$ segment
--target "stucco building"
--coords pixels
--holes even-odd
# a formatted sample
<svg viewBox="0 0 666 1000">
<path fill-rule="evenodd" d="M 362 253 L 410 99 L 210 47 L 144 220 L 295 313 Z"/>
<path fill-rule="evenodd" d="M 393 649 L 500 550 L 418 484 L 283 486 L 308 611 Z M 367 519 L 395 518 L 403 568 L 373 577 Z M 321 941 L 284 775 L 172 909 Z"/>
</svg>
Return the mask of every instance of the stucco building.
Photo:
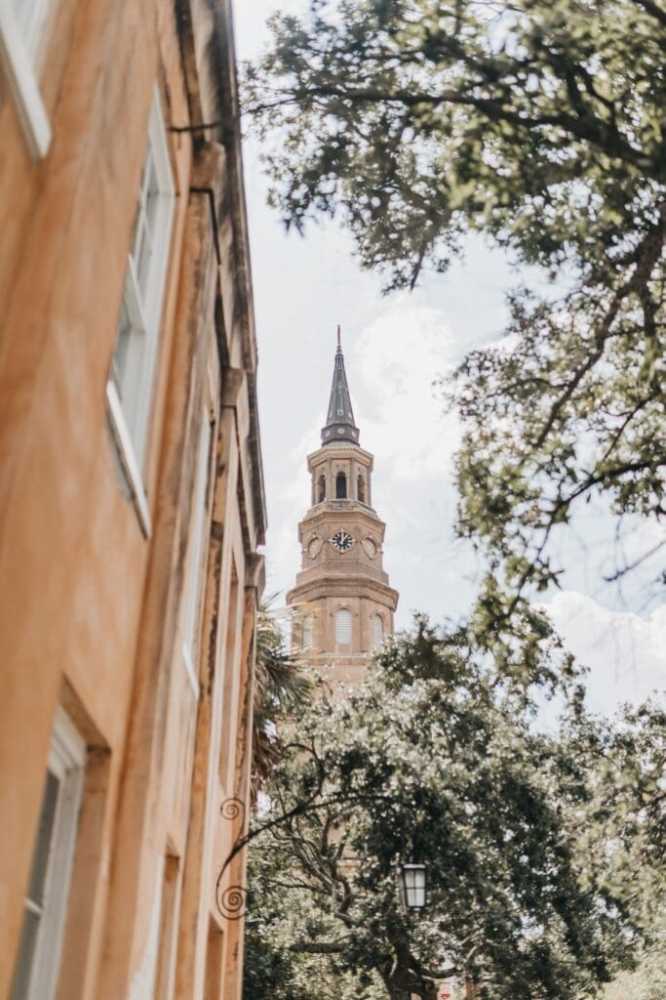
<svg viewBox="0 0 666 1000">
<path fill-rule="evenodd" d="M 386 526 L 375 510 L 372 479 L 374 456 L 360 446 L 360 432 L 355 422 L 338 329 L 338 340 L 326 423 L 321 432 L 322 446 L 306 458 L 311 479 L 311 505 L 298 527 L 302 553 L 302 566 L 293 589 L 287 594 L 287 603 L 296 613 L 296 641 L 306 661 L 334 683 L 353 683 L 360 679 L 374 651 L 392 631 L 399 594 L 391 586 L 383 565 L 383 546 Z"/>
<path fill-rule="evenodd" d="M 247 821 L 255 609 L 263 584 L 265 513 L 255 382 L 257 362 L 238 115 L 230 0 L 1 0 L 0 15 L 0 625 L 3 683 L 0 715 L 0 998 L 15 1000 L 236 1000 L 240 995 L 243 927 L 232 886 L 244 883 L 244 855 L 223 868 L 233 842 Z"/>
</svg>

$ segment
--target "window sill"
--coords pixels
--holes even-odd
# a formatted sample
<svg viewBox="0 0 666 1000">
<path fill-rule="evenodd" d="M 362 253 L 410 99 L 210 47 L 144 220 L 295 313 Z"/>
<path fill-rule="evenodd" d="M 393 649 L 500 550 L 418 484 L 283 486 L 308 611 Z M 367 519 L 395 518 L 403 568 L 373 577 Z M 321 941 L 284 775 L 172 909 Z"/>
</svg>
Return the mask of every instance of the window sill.
<svg viewBox="0 0 666 1000">
<path fill-rule="evenodd" d="M 106 393 L 109 417 L 118 455 L 139 521 L 141 529 L 145 537 L 149 539 L 151 532 L 151 524 L 150 513 L 141 473 L 129 430 L 123 411 L 121 401 L 114 383 L 110 379 L 106 386 Z"/>
<path fill-rule="evenodd" d="M 12 9 L 3 1 L 0 5 L 0 62 L 4 68 L 7 78 L 31 154 L 35 160 L 46 157 L 51 141 L 51 128 L 28 52 Z"/>
</svg>

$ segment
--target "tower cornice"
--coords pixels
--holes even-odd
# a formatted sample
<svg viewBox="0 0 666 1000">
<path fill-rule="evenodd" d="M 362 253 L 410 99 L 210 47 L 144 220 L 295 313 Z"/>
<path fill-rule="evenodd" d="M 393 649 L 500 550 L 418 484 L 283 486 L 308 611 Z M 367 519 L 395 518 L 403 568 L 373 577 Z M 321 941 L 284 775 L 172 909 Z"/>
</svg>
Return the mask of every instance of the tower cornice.
<svg viewBox="0 0 666 1000">
<path fill-rule="evenodd" d="M 374 458 L 373 454 L 364 449 L 359 445 L 348 442 L 338 442 L 322 446 L 314 451 L 308 454 L 307 459 L 309 472 L 313 470 L 313 466 L 317 464 L 323 459 L 334 461 L 338 459 L 342 460 L 347 459 L 353 456 L 372 471 L 374 466 Z"/>
<path fill-rule="evenodd" d="M 383 540 L 385 528 L 384 523 L 372 507 L 357 500 L 326 500 L 313 506 L 306 512 L 299 525 L 299 538 L 302 542 L 302 533 L 304 528 L 312 529 L 321 523 L 332 523 L 332 519 L 342 522 L 351 518 L 357 520 L 359 516 L 367 518 L 373 529 L 380 533 Z"/>
<path fill-rule="evenodd" d="M 397 607 L 399 596 L 398 592 L 387 584 L 371 578 L 350 578 L 342 574 L 330 573 L 299 584 L 287 593 L 286 600 L 290 607 L 331 598 L 341 599 L 362 598 L 374 601 L 394 612 Z"/>
</svg>

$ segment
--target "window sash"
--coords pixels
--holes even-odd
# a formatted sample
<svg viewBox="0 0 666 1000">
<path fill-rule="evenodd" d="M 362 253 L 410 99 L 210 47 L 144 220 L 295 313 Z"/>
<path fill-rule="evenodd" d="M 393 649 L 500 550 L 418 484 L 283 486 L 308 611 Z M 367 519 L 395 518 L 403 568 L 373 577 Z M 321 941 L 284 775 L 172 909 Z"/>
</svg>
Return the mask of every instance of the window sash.
<svg viewBox="0 0 666 1000">
<path fill-rule="evenodd" d="M 32 63 L 36 61 L 53 0 L 10 0 L 10 5 L 13 9 L 15 18 L 27 53 Z"/>
<path fill-rule="evenodd" d="M 352 615 L 350 611 L 345 609 L 341 609 L 336 612 L 335 619 L 335 637 L 337 645 L 350 645 L 352 640 Z"/>
<path fill-rule="evenodd" d="M 373 649 L 376 649 L 382 645 L 384 641 L 384 622 L 380 615 L 377 614 L 372 617 L 372 635 Z"/>
<path fill-rule="evenodd" d="M 195 695 L 199 693 L 198 674 L 196 665 L 199 613 L 204 575 L 201 564 L 204 551 L 204 540 L 206 521 L 209 459 L 212 430 L 208 416 L 207 407 L 204 407 L 203 418 L 197 455 L 193 500 L 192 527 L 189 546 L 186 580 L 183 602 L 183 654 L 186 670 Z"/>
<path fill-rule="evenodd" d="M 78 815 L 82 792 L 86 750 L 84 742 L 64 711 L 58 707 L 55 721 L 42 806 L 44 806 L 51 781 L 57 783 L 57 791 L 44 840 L 41 825 L 36 838 L 28 895 L 25 902 L 24 922 L 12 991 L 11 1000 L 53 1000 L 56 989 L 78 821 Z M 41 901 L 31 898 L 41 893 Z M 40 813 L 40 825 L 44 817 Z"/>
<path fill-rule="evenodd" d="M 303 621 L 302 632 L 302 647 L 305 651 L 311 649 L 313 645 L 313 635 L 314 631 L 313 626 L 313 620 L 312 615 L 307 615 Z"/>
<path fill-rule="evenodd" d="M 0 0 L 0 62 L 8 82 L 30 152 L 35 160 L 46 156 L 51 142 L 51 129 L 47 113 L 40 92 L 34 64 L 35 51 L 31 51 L 29 35 L 27 41 L 22 28 L 23 18 L 19 24 L 14 6 L 5 0 Z"/>
<path fill-rule="evenodd" d="M 121 463 L 136 505 L 143 531 L 148 536 L 150 532 L 150 517 L 143 479 L 143 468 L 148 437 L 148 429 L 158 351 L 174 204 L 174 189 L 165 128 L 160 108 L 159 93 L 156 88 L 149 120 L 147 149 L 141 180 L 128 260 L 116 341 L 107 388 L 108 409 Z"/>
</svg>

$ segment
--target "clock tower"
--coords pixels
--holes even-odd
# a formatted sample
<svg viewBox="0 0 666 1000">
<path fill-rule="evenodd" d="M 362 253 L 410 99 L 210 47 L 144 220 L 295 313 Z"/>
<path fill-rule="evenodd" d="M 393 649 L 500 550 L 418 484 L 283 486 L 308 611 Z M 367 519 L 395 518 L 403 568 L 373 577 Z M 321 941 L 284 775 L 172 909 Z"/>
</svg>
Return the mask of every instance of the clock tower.
<svg viewBox="0 0 666 1000">
<path fill-rule="evenodd" d="M 393 630 L 393 618 L 399 594 L 390 587 L 382 560 L 385 525 L 374 510 L 372 484 L 373 456 L 361 447 L 352 407 L 338 328 L 338 340 L 327 419 L 321 434 L 322 446 L 307 458 L 311 480 L 311 506 L 299 524 L 299 538 L 302 549 L 302 566 L 293 589 L 287 594 L 287 604 L 297 612 L 293 640 L 302 650 L 305 660 L 334 682 L 352 683 L 360 679 L 373 652 Z"/>
</svg>

